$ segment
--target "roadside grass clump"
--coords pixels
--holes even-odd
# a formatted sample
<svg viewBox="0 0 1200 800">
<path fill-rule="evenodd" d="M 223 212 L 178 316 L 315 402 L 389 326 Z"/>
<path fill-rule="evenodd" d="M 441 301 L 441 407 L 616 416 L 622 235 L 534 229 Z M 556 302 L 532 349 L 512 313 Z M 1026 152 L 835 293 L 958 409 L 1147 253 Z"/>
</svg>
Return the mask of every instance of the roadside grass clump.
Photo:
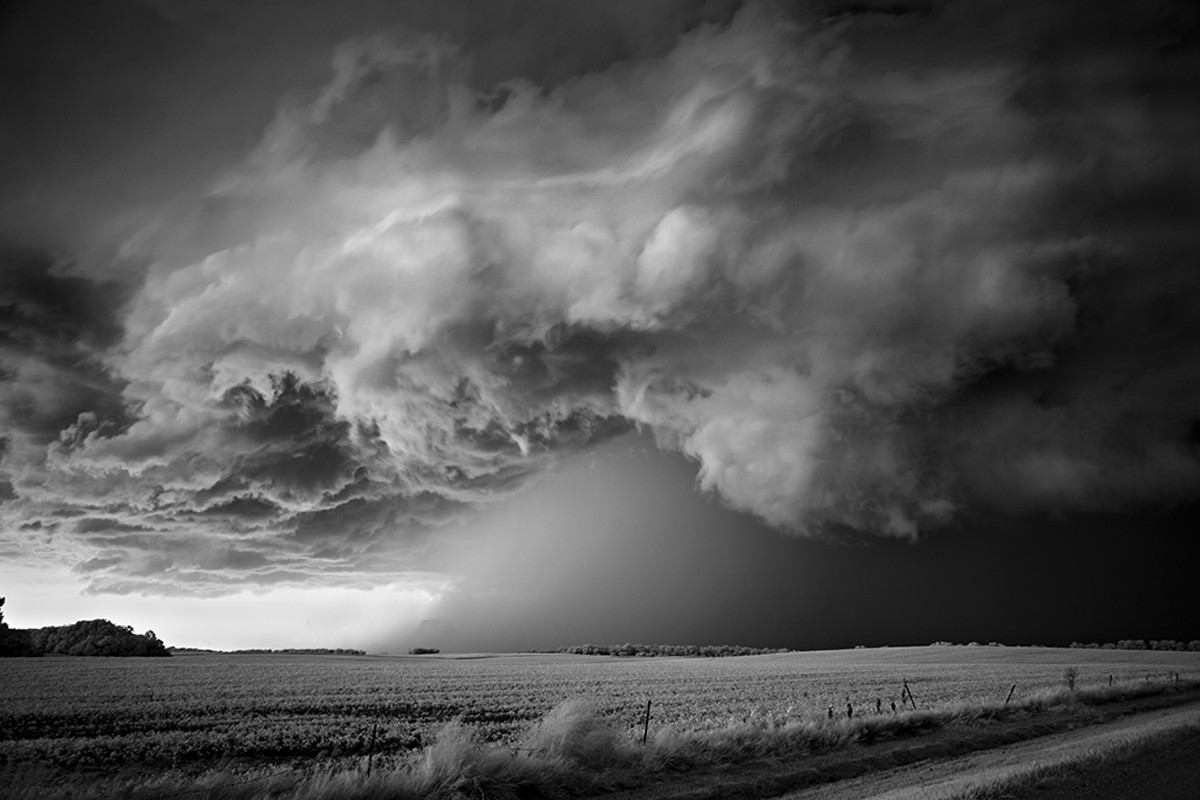
<svg viewBox="0 0 1200 800">
<path fill-rule="evenodd" d="M 428 798 L 432 800 L 471 797 L 503 799 L 565 797 L 599 793 L 634 785 L 642 763 L 642 750 L 622 736 L 610 719 L 589 701 L 568 698 L 537 722 L 515 748 L 481 743 L 474 730 L 457 720 L 441 728 L 434 742 L 413 759 L 371 779 L 367 795 L 353 794 L 355 784 L 329 778 L 310 800 L 334 800 L 345 797 Z M 375 787 L 385 791 L 377 795 Z"/>
<path fill-rule="evenodd" d="M 391 783 L 406 796 L 431 798 L 486 797 L 500 799 L 537 796 L 561 791 L 564 777 L 563 761 L 553 758 L 538 758 L 498 748 L 481 745 L 470 728 L 457 721 L 444 726 L 431 746 L 427 747 L 414 764 L 394 775 Z"/>
<path fill-rule="evenodd" d="M 609 719 L 590 701 L 574 698 L 562 702 L 534 725 L 523 740 L 514 748 L 479 743 L 470 729 L 460 723 L 451 723 L 442 729 L 433 745 L 425 749 L 413 768 L 396 776 L 403 788 L 418 797 L 441 798 L 473 797 L 516 798 L 572 796 L 614 790 L 630 784 L 640 765 L 642 755 L 636 745 L 624 738 Z"/>
<path fill-rule="evenodd" d="M 631 762 L 638 758 L 637 750 L 616 729 L 591 701 L 575 698 L 562 702 L 537 722 L 522 743 L 520 749 L 541 757 L 565 759 L 574 766 L 585 765 L 608 767 Z"/>
</svg>

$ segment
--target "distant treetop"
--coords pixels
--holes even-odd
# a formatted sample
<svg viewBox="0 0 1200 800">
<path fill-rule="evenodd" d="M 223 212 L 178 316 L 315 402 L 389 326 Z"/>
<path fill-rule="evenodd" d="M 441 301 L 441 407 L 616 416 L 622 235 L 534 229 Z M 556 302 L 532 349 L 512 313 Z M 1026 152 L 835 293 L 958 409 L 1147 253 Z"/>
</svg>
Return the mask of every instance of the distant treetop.
<svg viewBox="0 0 1200 800">
<path fill-rule="evenodd" d="M 792 652 L 785 648 L 758 648 L 730 645 L 676 645 L 662 644 L 652 645 L 627 643 L 622 645 L 595 645 L 591 644 L 575 645 L 559 648 L 557 652 L 587 655 L 607 655 L 627 657 L 688 656 L 699 657 L 722 657 L 771 654 Z"/>
<path fill-rule="evenodd" d="M 1116 642 L 1098 643 L 1088 643 L 1072 642 L 1070 648 L 1097 649 L 1143 650 L 1166 651 L 1200 651 L 1200 640 L 1192 640 L 1187 642 L 1176 640 L 1160 640 L 1124 639 Z"/>
<path fill-rule="evenodd" d="M 251 648 L 253 649 L 240 649 L 228 651 L 206 651 L 210 652 L 222 652 L 232 654 L 278 654 L 301 655 L 346 655 L 359 656 L 366 655 L 365 651 L 360 649 L 340 648 L 293 648 L 271 649 Z"/>
</svg>

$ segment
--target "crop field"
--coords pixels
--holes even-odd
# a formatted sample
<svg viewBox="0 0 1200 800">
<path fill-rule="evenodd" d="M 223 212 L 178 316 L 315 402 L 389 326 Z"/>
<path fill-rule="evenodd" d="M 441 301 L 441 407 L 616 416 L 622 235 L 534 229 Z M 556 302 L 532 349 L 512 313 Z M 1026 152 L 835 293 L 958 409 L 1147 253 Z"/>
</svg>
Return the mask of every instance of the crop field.
<svg viewBox="0 0 1200 800">
<path fill-rule="evenodd" d="M 875 715 L 877 698 L 885 714 L 901 704 L 901 687 L 906 680 L 919 708 L 1003 701 L 1015 684 L 1014 699 L 1061 684 L 1066 666 L 1078 667 L 1079 685 L 1199 677 L 1200 653 L 985 647 L 926 647 L 795 653 L 729 658 L 626 658 L 544 654 L 465 657 L 316 656 L 187 654 L 170 659 L 7 658 L 0 666 L 0 766 L 39 763 L 58 769 L 107 769 L 131 763 L 144 767 L 185 768 L 237 759 L 258 763 L 281 763 L 403 753 L 427 743 L 442 724 L 459 717 L 486 741 L 512 746 L 534 722 L 566 698 L 589 698 L 632 738 L 640 737 L 647 701 L 651 702 L 650 729 L 704 730 L 743 722 L 771 724 L 845 714 L 848 701 L 856 716 Z"/>
</svg>

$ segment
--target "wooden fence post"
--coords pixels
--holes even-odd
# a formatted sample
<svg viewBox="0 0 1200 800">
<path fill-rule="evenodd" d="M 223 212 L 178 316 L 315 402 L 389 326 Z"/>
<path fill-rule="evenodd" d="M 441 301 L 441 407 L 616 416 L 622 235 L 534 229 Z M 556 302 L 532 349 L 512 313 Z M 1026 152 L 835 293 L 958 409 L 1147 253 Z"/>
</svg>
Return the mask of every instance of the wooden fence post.
<svg viewBox="0 0 1200 800">
<path fill-rule="evenodd" d="M 647 743 L 651 706 L 652 701 L 648 698 L 647 702 L 644 721 L 644 727 L 643 731 L 642 744 Z"/>
<path fill-rule="evenodd" d="M 1005 704 L 1006 705 L 1009 703 L 1015 691 L 1016 685 L 1014 682 L 1006 699 Z"/>
<path fill-rule="evenodd" d="M 367 775 L 369 777 L 371 773 L 373 756 L 375 745 L 378 721 L 373 721 L 372 732 L 368 752 Z"/>
</svg>

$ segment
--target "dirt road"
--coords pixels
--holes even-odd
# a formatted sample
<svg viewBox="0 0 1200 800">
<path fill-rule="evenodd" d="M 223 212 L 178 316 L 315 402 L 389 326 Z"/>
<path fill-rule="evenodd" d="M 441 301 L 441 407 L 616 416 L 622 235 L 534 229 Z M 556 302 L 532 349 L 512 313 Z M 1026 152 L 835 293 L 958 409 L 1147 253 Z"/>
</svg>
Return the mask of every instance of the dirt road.
<svg viewBox="0 0 1200 800">
<path fill-rule="evenodd" d="M 922 762 L 898 769 L 783 794 L 777 800 L 945 800 L 962 796 L 967 792 L 1070 764 L 1083 758 L 1100 757 L 1133 742 L 1174 730 L 1191 728 L 1200 733 L 1200 702 L 1193 702 L 1184 706 L 1141 713 L 1124 719 L 1059 733 L 955 758 Z M 1014 793 L 1013 797 L 1046 800 L 1077 797 L 1102 798 L 1105 786 L 1112 786 L 1121 769 L 1136 770 L 1138 760 L 1114 769 L 1090 769 L 1043 787 Z M 1181 768 L 1172 773 L 1178 780 L 1170 780 L 1161 791 L 1170 791 L 1172 786 L 1191 791 L 1180 796 L 1192 799 L 1200 796 L 1195 780 L 1200 779 L 1200 762 L 1179 761 L 1170 753 L 1151 751 L 1162 764 Z M 1079 793 L 1079 784 L 1087 775 L 1088 788 Z M 1164 798 L 1172 795 L 1153 793 L 1140 796 Z M 1139 796 L 1120 792 L 1112 797 L 1127 798 Z M 1190 735 L 1182 741 L 1195 742 L 1197 735 Z M 1164 770 L 1161 777 L 1170 778 Z"/>
<path fill-rule="evenodd" d="M 1014 800 L 1117 800 L 1196 800 L 1200 795 L 1200 731 L 1193 731 L 1189 735 L 1143 753 L 1132 759 L 1074 771 L 1062 777 L 1013 794 Z"/>
</svg>

